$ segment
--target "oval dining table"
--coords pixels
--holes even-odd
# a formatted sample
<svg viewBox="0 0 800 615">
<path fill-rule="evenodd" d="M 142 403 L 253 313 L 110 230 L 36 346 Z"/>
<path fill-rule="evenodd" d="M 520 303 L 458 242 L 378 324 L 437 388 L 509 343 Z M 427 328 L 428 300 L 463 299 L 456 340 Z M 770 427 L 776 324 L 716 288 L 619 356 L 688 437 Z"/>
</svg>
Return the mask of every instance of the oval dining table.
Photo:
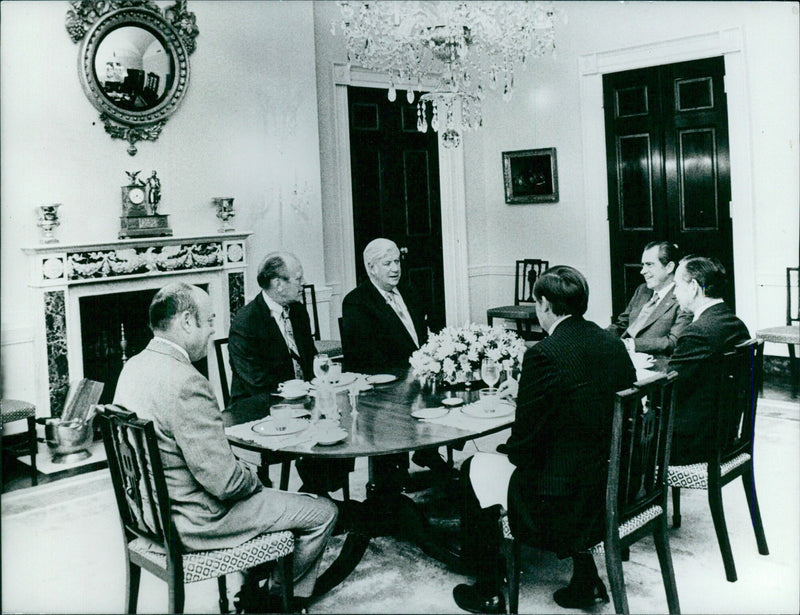
<svg viewBox="0 0 800 615">
<path fill-rule="evenodd" d="M 271 455 L 273 459 L 291 460 L 300 458 L 331 459 L 367 457 L 369 461 L 369 478 L 364 502 L 349 502 L 353 510 L 345 541 L 336 559 L 318 579 L 314 591 L 317 596 L 323 594 L 346 578 L 362 558 L 371 537 L 393 535 L 412 540 L 427 554 L 446 563 L 457 570 L 463 568 L 458 552 L 435 538 L 424 515 L 413 500 L 403 493 L 397 481 L 382 481 L 383 474 L 375 471 L 374 460 L 381 456 L 458 444 L 507 429 L 513 424 L 513 413 L 506 421 L 490 420 L 482 431 L 472 431 L 415 419 L 411 414 L 415 409 L 440 407 L 445 396 L 460 397 L 466 404 L 479 399 L 477 387 L 447 393 L 422 386 L 409 370 L 391 373 L 398 379 L 386 384 L 374 384 L 372 389 L 359 393 L 354 413 L 346 388 L 337 394 L 337 402 L 341 415 L 340 425 L 347 431 L 347 437 L 335 445 L 320 445 L 307 441 L 275 451 L 257 442 L 228 434 L 228 439 L 238 447 Z M 222 416 L 227 428 L 267 417 L 268 408 L 227 409 Z M 301 404 L 308 409 L 313 406 L 313 399 L 304 399 Z"/>
</svg>

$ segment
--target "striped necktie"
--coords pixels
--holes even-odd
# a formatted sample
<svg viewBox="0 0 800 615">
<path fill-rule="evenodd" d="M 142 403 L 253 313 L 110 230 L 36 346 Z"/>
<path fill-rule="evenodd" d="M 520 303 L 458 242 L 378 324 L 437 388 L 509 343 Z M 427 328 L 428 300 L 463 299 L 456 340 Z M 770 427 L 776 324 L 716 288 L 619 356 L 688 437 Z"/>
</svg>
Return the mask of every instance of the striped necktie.
<svg viewBox="0 0 800 615">
<path fill-rule="evenodd" d="M 654 293 L 649 302 L 645 304 L 635 320 L 628 328 L 626 332 L 631 338 L 635 338 L 638 333 L 645 325 L 655 309 L 659 302 L 659 294 Z"/>
<path fill-rule="evenodd" d="M 419 343 L 416 331 L 412 320 L 398 292 L 394 289 L 387 292 L 387 301 L 396 313 L 402 322 L 417 347 L 419 347 Z"/>
<path fill-rule="evenodd" d="M 302 380 L 305 378 L 299 361 L 299 353 L 294 336 L 292 325 L 289 316 L 289 310 L 285 306 L 281 315 L 284 330 L 285 338 L 293 364 L 295 378 Z"/>
</svg>

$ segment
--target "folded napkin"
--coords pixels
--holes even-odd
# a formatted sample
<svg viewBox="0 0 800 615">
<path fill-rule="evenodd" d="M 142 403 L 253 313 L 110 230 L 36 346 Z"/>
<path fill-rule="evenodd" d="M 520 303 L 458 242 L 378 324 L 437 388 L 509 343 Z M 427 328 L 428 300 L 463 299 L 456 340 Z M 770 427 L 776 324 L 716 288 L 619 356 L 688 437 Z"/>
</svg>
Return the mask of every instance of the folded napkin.
<svg viewBox="0 0 800 615">
<path fill-rule="evenodd" d="M 477 418 L 469 416 L 463 413 L 463 409 L 470 406 L 469 405 L 450 409 L 447 415 L 434 419 L 425 419 L 423 421 L 455 428 L 473 433 L 476 433 L 506 425 L 510 427 L 513 423 L 515 418 L 515 413 L 496 418 Z"/>
<path fill-rule="evenodd" d="M 253 421 L 225 428 L 226 435 L 242 440 L 252 442 L 264 448 L 272 450 L 279 450 L 290 447 L 294 447 L 307 442 L 312 446 L 315 442 L 315 438 L 316 432 L 312 430 L 311 426 L 307 429 L 299 432 L 282 436 L 264 436 L 257 433 L 252 430 L 253 426 L 264 421 L 266 419 L 258 419 Z"/>
</svg>

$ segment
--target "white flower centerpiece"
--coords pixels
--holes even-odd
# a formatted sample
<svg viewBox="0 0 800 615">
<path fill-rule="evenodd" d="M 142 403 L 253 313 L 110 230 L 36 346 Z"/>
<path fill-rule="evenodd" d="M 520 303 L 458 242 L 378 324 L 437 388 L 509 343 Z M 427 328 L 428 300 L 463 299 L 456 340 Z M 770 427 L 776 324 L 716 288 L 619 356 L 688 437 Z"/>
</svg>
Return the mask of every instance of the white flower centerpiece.
<svg viewBox="0 0 800 615">
<path fill-rule="evenodd" d="M 469 324 L 462 327 L 447 327 L 429 337 L 427 342 L 410 356 L 410 364 L 415 374 L 423 384 L 441 384 L 452 385 L 466 383 L 479 379 L 480 366 L 483 358 L 488 357 L 499 363 L 509 377 L 514 369 L 519 369 L 526 347 L 523 340 L 514 332 L 501 328 L 478 324 Z"/>
</svg>

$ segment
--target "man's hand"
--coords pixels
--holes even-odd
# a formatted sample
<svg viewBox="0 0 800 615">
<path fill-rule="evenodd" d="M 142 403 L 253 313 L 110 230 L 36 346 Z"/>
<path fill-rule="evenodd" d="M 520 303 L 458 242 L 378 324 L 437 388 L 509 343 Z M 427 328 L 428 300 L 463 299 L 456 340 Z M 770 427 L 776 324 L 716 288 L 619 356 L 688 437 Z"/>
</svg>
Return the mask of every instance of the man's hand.
<svg viewBox="0 0 800 615">
<path fill-rule="evenodd" d="M 517 396 L 519 386 L 518 381 L 512 378 L 509 378 L 499 385 L 498 389 L 498 393 L 499 397 L 504 398 L 515 400 Z"/>
</svg>

